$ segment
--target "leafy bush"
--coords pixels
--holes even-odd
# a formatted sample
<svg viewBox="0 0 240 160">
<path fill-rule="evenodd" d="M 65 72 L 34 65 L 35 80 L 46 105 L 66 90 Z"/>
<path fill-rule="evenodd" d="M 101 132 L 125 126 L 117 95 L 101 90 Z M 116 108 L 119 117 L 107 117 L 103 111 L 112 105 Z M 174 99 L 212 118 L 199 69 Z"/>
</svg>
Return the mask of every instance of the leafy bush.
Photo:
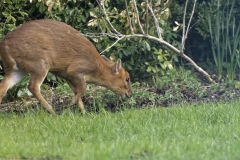
<svg viewBox="0 0 240 160">
<path fill-rule="evenodd" d="M 104 52 L 107 56 L 117 58 L 123 58 L 125 68 L 130 71 L 134 81 L 139 81 L 139 80 L 147 77 L 151 77 L 151 75 L 162 74 L 168 69 L 172 69 L 172 65 L 177 59 L 173 53 L 163 46 L 159 46 L 159 43 L 157 43 L 139 38 L 134 38 L 130 39 L 124 39 L 118 42 L 112 47 Z M 131 34 L 130 24 L 129 23 L 127 14 L 128 12 L 131 18 L 132 16 L 131 23 L 134 33 L 141 33 L 141 29 L 139 28 L 138 23 L 136 19 L 136 13 L 131 0 L 127 6 L 128 11 L 126 9 L 124 1 L 120 2 L 114 2 L 111 0 L 105 1 L 106 11 L 108 14 L 110 21 L 113 25 L 116 30 L 121 33 L 126 35 Z M 160 25 L 163 36 L 165 40 L 177 46 L 180 44 L 176 41 L 178 34 L 172 30 L 172 26 L 168 21 L 170 14 L 168 6 L 168 2 L 165 3 L 157 1 L 152 1 L 155 13 Z M 107 36 L 111 31 L 110 27 L 106 21 L 104 15 L 100 10 L 96 9 L 95 13 L 91 12 L 92 19 L 89 21 L 88 25 L 93 28 L 94 32 L 105 33 Z M 99 51 L 102 51 L 111 46 L 111 45 L 117 40 L 111 37 L 103 37 L 99 37 L 96 41 L 96 36 L 94 41 Z M 138 1 L 139 17 L 144 30 L 146 30 L 146 11 L 144 6 L 146 2 Z M 148 35 L 157 35 L 155 26 L 153 18 L 149 16 L 149 22 Z M 147 70 L 150 74 L 146 74 Z M 165 57 L 160 59 L 159 57 Z M 155 54 L 158 53 L 158 56 Z"/>
</svg>

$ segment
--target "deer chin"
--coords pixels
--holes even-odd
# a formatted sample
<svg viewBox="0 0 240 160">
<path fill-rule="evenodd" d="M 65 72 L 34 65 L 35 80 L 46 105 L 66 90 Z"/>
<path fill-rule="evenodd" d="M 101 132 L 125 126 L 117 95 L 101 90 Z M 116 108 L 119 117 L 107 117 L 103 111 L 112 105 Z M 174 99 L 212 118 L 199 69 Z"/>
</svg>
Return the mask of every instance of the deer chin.
<svg viewBox="0 0 240 160">
<path fill-rule="evenodd" d="M 133 96 L 128 94 L 129 93 L 125 93 L 121 95 L 122 99 L 131 98 Z"/>
<path fill-rule="evenodd" d="M 121 95 L 122 100 L 123 99 L 126 99 L 127 95 L 126 97 L 126 94 L 125 94 Z"/>
</svg>

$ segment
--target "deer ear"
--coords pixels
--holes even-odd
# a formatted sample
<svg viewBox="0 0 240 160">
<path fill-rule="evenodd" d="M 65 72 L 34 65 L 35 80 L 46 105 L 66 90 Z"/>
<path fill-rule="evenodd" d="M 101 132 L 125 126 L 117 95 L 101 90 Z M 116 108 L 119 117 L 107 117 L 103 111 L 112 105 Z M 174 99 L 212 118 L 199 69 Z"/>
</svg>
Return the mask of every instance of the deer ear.
<svg viewBox="0 0 240 160">
<path fill-rule="evenodd" d="M 119 58 L 113 67 L 113 70 L 114 74 L 118 74 L 120 69 L 122 68 L 121 58 L 120 60 Z"/>
<path fill-rule="evenodd" d="M 101 56 L 104 60 L 108 62 L 111 61 L 111 60 L 104 55 L 101 55 Z"/>
</svg>

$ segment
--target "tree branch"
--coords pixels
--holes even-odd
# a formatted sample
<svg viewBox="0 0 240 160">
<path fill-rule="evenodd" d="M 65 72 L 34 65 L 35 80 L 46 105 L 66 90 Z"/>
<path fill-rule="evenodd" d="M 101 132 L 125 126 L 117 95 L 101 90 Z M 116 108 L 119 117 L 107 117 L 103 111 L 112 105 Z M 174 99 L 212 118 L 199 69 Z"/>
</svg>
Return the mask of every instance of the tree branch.
<svg viewBox="0 0 240 160">
<path fill-rule="evenodd" d="M 196 1 L 198 0 L 195 0 L 194 3 L 193 7 L 190 18 L 189 20 L 187 29 L 186 34 L 186 38 L 188 34 L 190 29 L 190 25 L 192 20 L 193 15 L 195 11 Z"/>
<path fill-rule="evenodd" d="M 101 52 L 99 53 L 101 54 L 108 50 L 114 46 L 121 40 L 124 38 L 125 38 L 125 36 L 121 36 L 123 37 L 118 38 L 113 44 L 105 49 Z"/>
<path fill-rule="evenodd" d="M 120 34 L 114 27 L 110 21 L 110 20 L 107 14 L 105 9 L 104 0 L 97 0 L 97 2 L 99 5 L 99 6 L 103 12 L 109 25 L 110 25 L 112 29 L 115 33 Z"/>
<path fill-rule="evenodd" d="M 138 23 L 138 24 L 140 28 L 142 33 L 145 34 L 145 33 L 142 27 L 139 17 L 138 9 L 136 3 L 136 2 L 137 1 L 133 0 L 132 1 L 134 5 L 135 10 Z"/>
<path fill-rule="evenodd" d="M 148 0 L 146 0 L 146 35 L 148 35 L 148 25 L 149 21 L 148 16 Z"/>
<path fill-rule="evenodd" d="M 160 29 L 159 24 L 155 15 L 153 11 L 151 6 L 149 4 L 148 7 L 153 17 L 156 29 L 157 29 L 158 38 L 162 39 L 161 33 Z"/>
<path fill-rule="evenodd" d="M 188 2 L 188 0 L 186 0 L 184 13 L 183 22 L 183 29 L 182 42 L 182 46 L 181 50 L 182 54 L 184 51 L 183 51 L 185 47 L 184 48 L 187 37 L 188 34 L 190 29 L 191 29 L 190 26 L 191 22 L 195 9 L 196 4 L 196 0 L 194 0 L 194 3 L 190 18 L 188 24 L 186 31 L 185 30 L 185 25 L 186 13 Z"/>
<path fill-rule="evenodd" d="M 186 19 L 185 21 L 186 16 L 186 12 L 188 3 L 188 0 L 186 0 L 185 5 L 184 13 L 183 20 L 183 27 L 182 38 L 182 42 L 181 46 L 182 44 L 181 49 L 182 53 L 184 49 L 184 42 L 186 38 L 185 37 L 185 28 L 186 24 L 185 26 Z"/>
<path fill-rule="evenodd" d="M 131 33 L 134 34 L 134 33 L 132 25 L 131 18 L 130 18 L 127 4 L 127 0 L 125 0 L 125 5 L 127 14 L 127 18 L 130 26 Z"/>
</svg>

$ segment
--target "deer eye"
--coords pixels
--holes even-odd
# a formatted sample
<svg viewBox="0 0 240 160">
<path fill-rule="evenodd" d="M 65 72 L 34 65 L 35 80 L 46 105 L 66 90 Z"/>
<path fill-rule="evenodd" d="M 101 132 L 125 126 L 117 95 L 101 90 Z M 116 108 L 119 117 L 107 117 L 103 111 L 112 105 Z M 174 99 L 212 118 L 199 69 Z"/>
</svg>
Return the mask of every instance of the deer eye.
<svg viewBox="0 0 240 160">
<path fill-rule="evenodd" d="M 126 82 L 129 82 L 129 78 L 126 78 Z"/>
</svg>

